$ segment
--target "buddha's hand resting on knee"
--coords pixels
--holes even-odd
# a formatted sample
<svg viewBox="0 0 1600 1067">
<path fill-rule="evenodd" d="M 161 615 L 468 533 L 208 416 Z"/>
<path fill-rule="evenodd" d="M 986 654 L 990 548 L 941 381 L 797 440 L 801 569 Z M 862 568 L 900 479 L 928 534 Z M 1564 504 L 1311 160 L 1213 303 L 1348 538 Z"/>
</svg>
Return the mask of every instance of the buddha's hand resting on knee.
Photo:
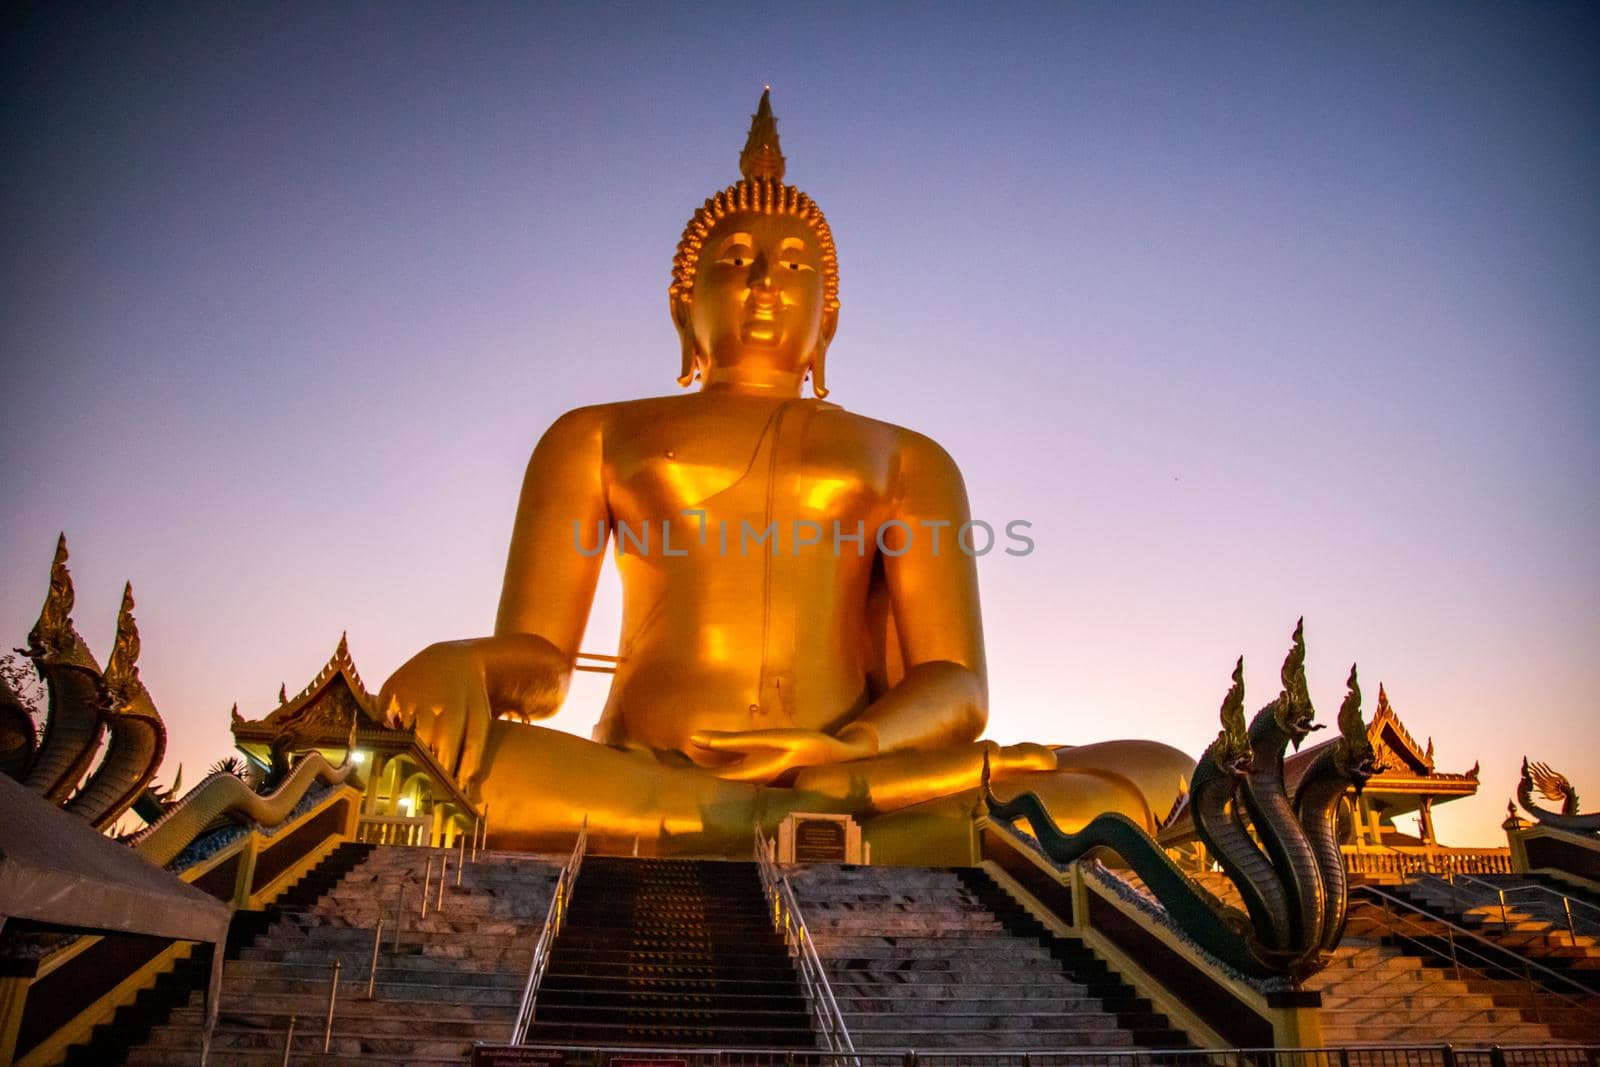
<svg viewBox="0 0 1600 1067">
<path fill-rule="evenodd" d="M 874 756 L 877 752 L 876 738 L 869 731 L 853 733 L 847 726 L 840 736 L 802 729 L 784 728 L 743 731 L 701 731 L 690 736 L 691 744 L 708 751 L 739 757 L 732 762 L 714 768 L 714 773 L 725 779 L 765 783 L 792 769 L 847 761 Z"/>
<path fill-rule="evenodd" d="M 548 642 L 534 635 L 519 634 L 437 643 L 424 649 L 401 666 L 383 685 L 378 705 L 391 725 L 415 729 L 418 738 L 434 752 L 441 764 L 464 786 L 474 785 L 480 774 L 490 724 L 497 716 L 531 722 L 552 715 L 562 701 L 572 671 L 564 656 Z"/>
</svg>

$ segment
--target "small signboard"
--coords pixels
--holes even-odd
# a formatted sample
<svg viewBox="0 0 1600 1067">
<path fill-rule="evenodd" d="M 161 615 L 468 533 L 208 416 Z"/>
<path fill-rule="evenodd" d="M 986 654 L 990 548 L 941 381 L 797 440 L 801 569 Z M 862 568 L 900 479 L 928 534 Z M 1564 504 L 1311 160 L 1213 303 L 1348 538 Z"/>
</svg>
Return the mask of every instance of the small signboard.
<svg viewBox="0 0 1600 1067">
<path fill-rule="evenodd" d="M 800 863 L 836 863 L 851 864 L 870 863 L 870 848 L 863 844 L 860 825 L 848 814 L 791 812 L 780 822 L 772 851 L 775 861 L 782 866 Z"/>
<path fill-rule="evenodd" d="M 843 863 L 847 861 L 846 838 L 846 826 L 842 821 L 818 819 L 796 819 L 794 861 L 801 863 Z"/>
</svg>

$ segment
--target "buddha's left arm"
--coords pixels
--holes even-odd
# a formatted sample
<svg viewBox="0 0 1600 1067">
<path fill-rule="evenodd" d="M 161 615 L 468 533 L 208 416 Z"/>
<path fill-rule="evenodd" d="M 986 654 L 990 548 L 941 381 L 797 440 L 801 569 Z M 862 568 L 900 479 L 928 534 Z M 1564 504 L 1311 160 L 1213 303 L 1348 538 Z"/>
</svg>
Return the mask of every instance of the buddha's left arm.
<svg viewBox="0 0 1600 1067">
<path fill-rule="evenodd" d="M 884 554 L 885 573 L 905 670 L 902 680 L 838 733 L 839 738 L 880 752 L 936 748 L 976 740 L 987 722 L 988 693 L 975 558 L 961 547 L 957 537 L 970 516 L 964 481 L 954 461 L 938 444 L 921 435 L 908 432 L 895 474 L 891 511 L 884 521 L 897 520 L 906 527 L 887 531 L 883 542 L 890 548 L 905 547 L 901 555 Z"/>
</svg>

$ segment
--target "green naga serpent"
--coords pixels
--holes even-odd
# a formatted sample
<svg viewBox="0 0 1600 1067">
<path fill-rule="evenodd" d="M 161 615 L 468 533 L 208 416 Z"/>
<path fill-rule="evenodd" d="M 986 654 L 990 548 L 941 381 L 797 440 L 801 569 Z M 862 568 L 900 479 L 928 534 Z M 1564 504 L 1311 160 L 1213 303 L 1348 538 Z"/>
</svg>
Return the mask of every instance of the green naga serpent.
<svg viewBox="0 0 1600 1067">
<path fill-rule="evenodd" d="M 1356 667 L 1352 666 L 1338 717 L 1340 739 L 1317 754 L 1291 798 L 1284 779 L 1284 752 L 1317 728 L 1304 674 L 1303 619 L 1281 671 L 1283 690 L 1245 726 L 1243 660 L 1238 660 L 1220 713 L 1222 729 L 1200 760 L 1187 795 L 1161 832 L 1169 843 L 1198 835 L 1240 893 L 1246 911 L 1224 905 L 1180 869 L 1142 827 L 1121 813 L 1098 815 L 1075 834 L 1062 832 L 1032 792 L 1002 802 L 990 791 L 987 765 L 981 789 L 990 815 L 1007 823 L 1026 818 L 1046 856 L 1067 865 L 1100 848 L 1111 849 L 1130 865 L 1187 935 L 1221 962 L 1253 977 L 1289 976 L 1297 981 L 1322 968 L 1344 931 L 1348 897 L 1347 876 L 1336 833 L 1337 805 L 1350 787 L 1359 792 L 1374 771 L 1373 754 L 1362 718 Z"/>
</svg>

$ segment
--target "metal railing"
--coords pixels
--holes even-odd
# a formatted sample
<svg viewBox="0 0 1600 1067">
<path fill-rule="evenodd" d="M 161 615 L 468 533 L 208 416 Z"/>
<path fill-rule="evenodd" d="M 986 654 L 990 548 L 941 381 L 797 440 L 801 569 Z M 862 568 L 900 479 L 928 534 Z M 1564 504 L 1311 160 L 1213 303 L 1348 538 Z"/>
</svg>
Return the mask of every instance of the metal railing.
<svg viewBox="0 0 1600 1067">
<path fill-rule="evenodd" d="M 538 988 L 547 969 L 554 941 L 564 923 L 574 886 L 585 854 L 587 842 L 587 815 L 585 815 L 571 855 L 559 875 L 547 916 L 535 948 L 527 980 L 512 1029 L 510 1043 L 517 1046 L 524 1043 L 533 1018 Z"/>
<path fill-rule="evenodd" d="M 817 1027 L 829 1050 L 852 1058 L 848 1063 L 857 1064 L 854 1046 L 788 879 L 779 874 L 768 844 L 757 825 L 754 832 L 754 852 L 765 896 L 771 909 L 774 929 L 782 934 L 790 953 L 797 961 L 804 992 Z"/>
<path fill-rule="evenodd" d="M 1559 1021 L 1548 1017 L 1558 1011 L 1560 1021 L 1577 1021 L 1600 1025 L 1600 1009 L 1594 1005 L 1594 992 L 1558 972 L 1534 962 L 1474 932 L 1431 913 L 1376 886 L 1366 885 L 1351 888 L 1351 903 L 1363 898 L 1380 902 L 1390 921 L 1383 932 L 1419 953 L 1448 963 L 1452 969 L 1486 982 L 1499 981 L 1520 984 L 1536 1022 Z M 1352 999 L 1385 998 L 1390 994 L 1381 987 Z"/>
<path fill-rule="evenodd" d="M 737 1049 L 542 1045 L 539 1049 L 564 1067 L 607 1067 L 654 1062 L 692 1067 L 1600 1067 L 1600 1045 L 1530 1046 L 1521 1045 L 1458 1047 L 1447 1044 L 1419 1045 L 1398 1044 L 1298 1049 L 1121 1050 L 1117 1049 L 1033 1050 L 933 1050 L 887 1049 L 850 1053 L 805 1049 Z M 474 1051 L 473 1064 L 495 1063 L 493 1046 L 478 1046 Z"/>
<path fill-rule="evenodd" d="M 1600 907 L 1539 884 L 1531 883 L 1507 887 L 1488 882 L 1481 879 L 1453 872 L 1441 880 L 1449 886 L 1452 911 L 1463 915 L 1460 885 L 1481 887 L 1484 892 L 1477 900 L 1466 899 L 1467 907 L 1476 908 L 1497 905 L 1501 924 L 1508 929 L 1512 924 L 1509 908 L 1516 907 L 1519 901 L 1508 899 L 1518 894 L 1548 903 L 1553 911 L 1560 911 L 1560 917 L 1528 913 L 1534 921 L 1563 922 L 1574 946 L 1579 936 L 1578 921 L 1600 923 Z"/>
</svg>

